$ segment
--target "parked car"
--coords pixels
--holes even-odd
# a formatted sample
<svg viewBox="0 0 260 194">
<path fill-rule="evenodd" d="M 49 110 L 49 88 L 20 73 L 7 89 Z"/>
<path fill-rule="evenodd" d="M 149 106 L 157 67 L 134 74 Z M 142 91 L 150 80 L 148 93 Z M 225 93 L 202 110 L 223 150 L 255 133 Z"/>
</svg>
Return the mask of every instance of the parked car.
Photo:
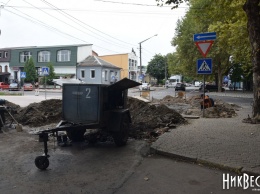
<svg viewBox="0 0 260 194">
<path fill-rule="evenodd" d="M 33 85 L 30 83 L 25 83 L 23 87 L 24 91 L 32 91 L 33 89 Z"/>
<path fill-rule="evenodd" d="M 205 92 L 210 92 L 214 91 L 217 92 L 218 90 L 218 86 L 216 85 L 206 84 L 204 89 L 204 85 L 202 84 L 199 89 L 199 91 L 203 92 L 205 88 Z M 224 92 L 226 90 L 223 88 L 222 87 L 221 92 Z"/>
<path fill-rule="evenodd" d="M 150 85 L 147 83 L 141 83 L 143 84 L 139 86 L 139 90 L 150 90 Z"/>
<path fill-rule="evenodd" d="M 19 84 L 17 83 L 11 83 L 9 86 L 9 91 L 14 90 L 19 90 Z"/>
<path fill-rule="evenodd" d="M 9 89 L 9 84 L 4 82 L 0 82 L 0 90 Z"/>
<path fill-rule="evenodd" d="M 181 83 L 177 83 L 175 89 L 175 91 L 185 91 L 186 89 L 185 88 L 185 84 Z"/>
</svg>

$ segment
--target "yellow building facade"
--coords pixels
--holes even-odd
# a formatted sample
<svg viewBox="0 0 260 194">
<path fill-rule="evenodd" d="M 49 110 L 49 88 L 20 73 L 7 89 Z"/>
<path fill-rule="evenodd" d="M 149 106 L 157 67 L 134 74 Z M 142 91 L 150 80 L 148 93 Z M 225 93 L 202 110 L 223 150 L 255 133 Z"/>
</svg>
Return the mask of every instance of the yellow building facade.
<svg viewBox="0 0 260 194">
<path fill-rule="evenodd" d="M 121 79 L 125 78 L 125 77 L 135 81 L 139 80 L 138 79 L 139 72 L 138 63 L 138 58 L 135 53 L 133 49 L 131 53 L 119 54 L 107 55 L 99 56 L 99 58 L 100 58 L 120 68 L 121 68 Z"/>
</svg>

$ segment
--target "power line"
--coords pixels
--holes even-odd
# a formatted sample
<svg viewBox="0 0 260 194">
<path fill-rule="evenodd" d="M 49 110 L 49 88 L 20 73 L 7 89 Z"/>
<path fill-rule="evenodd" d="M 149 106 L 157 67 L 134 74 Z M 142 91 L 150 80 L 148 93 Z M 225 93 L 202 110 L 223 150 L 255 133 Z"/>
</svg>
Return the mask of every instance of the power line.
<svg viewBox="0 0 260 194">
<path fill-rule="evenodd" d="M 17 9 L 13 8 L 14 9 L 19 12 L 20 12 L 28 17 L 25 17 L 9 10 L 8 9 L 4 9 L 4 10 L 20 17 L 30 21 L 31 22 L 42 26 L 48 29 L 49 30 L 56 32 L 60 32 L 59 33 L 73 38 L 81 41 L 88 44 L 92 44 L 82 39 L 76 37 L 67 33 L 61 31 L 54 27 L 48 25 L 43 22 L 38 20 L 34 18 L 33 17 L 34 20 L 31 19 L 32 17 L 27 14 L 26 14 L 22 12 Z M 110 51 L 117 53 L 119 52 L 117 52 L 112 50 L 96 45 L 94 46 L 101 48 L 105 50 Z"/>
<path fill-rule="evenodd" d="M 113 14 L 117 13 L 122 14 L 139 14 L 143 15 L 147 14 L 152 15 L 167 15 L 165 16 L 173 15 L 181 15 L 183 14 L 179 14 L 173 11 L 165 12 L 166 11 L 161 12 L 157 12 L 153 11 L 152 12 L 140 11 L 141 12 L 133 11 L 119 11 L 111 10 L 113 11 L 103 10 L 98 10 L 80 9 L 73 9 L 59 8 L 41 7 L 33 6 L 35 7 L 25 6 L 4 6 L 7 7 L 14 7 L 18 8 L 33 9 L 37 8 L 45 10 L 54 10 L 71 11 L 88 12 L 93 12 L 106 13 Z"/>
<path fill-rule="evenodd" d="M 56 19 L 57 20 L 69 26 L 78 30 L 79 31 L 84 33 L 97 39 L 110 44 L 113 44 L 120 47 L 125 48 L 127 47 L 123 47 L 120 45 L 108 40 L 101 36 L 100 37 L 93 35 L 89 34 L 86 32 L 74 26 L 69 24 L 68 22 L 64 22 L 64 21 L 56 17 L 55 17 L 52 15 L 43 10 L 40 10 L 42 9 L 36 7 L 32 4 L 26 1 L 26 0 L 22 0 L 25 2 L 36 8 L 44 13 L 49 16 Z M 88 29 L 81 25 L 80 26 L 82 27 L 94 33 L 94 32 Z M 105 39 L 100 39 L 101 37 Z"/>
<path fill-rule="evenodd" d="M 99 30 L 85 23 L 71 15 L 58 8 L 45 0 L 40 0 L 42 1 L 49 5 L 49 6 L 53 7 L 57 9 L 56 11 L 62 12 L 60 13 L 65 16 L 66 16 L 66 17 L 71 19 L 71 18 L 75 20 L 73 21 L 77 21 L 95 30 L 100 33 L 105 35 L 111 38 L 124 43 L 130 45 L 134 45 L 129 43 L 128 43 L 124 41 L 118 39 L 114 37 Z"/>
</svg>

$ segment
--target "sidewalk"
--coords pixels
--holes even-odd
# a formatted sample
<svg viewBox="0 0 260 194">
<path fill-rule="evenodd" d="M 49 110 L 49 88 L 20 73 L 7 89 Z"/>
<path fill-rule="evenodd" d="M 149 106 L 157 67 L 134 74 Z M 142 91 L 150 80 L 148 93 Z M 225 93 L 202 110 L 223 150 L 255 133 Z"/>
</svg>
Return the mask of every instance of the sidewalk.
<svg viewBox="0 0 260 194">
<path fill-rule="evenodd" d="M 156 153 L 189 160 L 211 166 L 232 170 L 238 172 L 243 172 L 260 175 L 260 124 L 253 124 L 243 123 L 242 120 L 247 117 L 248 114 L 251 115 L 251 107 L 244 107 L 238 111 L 237 110 L 238 116 L 233 118 L 201 118 L 194 120 L 189 120 L 189 124 L 180 126 L 160 136 L 158 140 L 152 144 L 151 149 L 155 151 Z"/>
</svg>

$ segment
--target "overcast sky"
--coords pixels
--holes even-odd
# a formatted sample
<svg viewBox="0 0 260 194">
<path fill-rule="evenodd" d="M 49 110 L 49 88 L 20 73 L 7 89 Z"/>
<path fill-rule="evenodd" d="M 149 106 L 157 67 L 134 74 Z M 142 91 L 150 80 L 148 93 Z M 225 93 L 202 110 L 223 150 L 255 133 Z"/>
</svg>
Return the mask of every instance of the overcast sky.
<svg viewBox="0 0 260 194">
<path fill-rule="evenodd" d="M 142 43 L 142 64 L 145 65 L 152 59 L 155 54 L 159 54 L 165 55 L 168 53 L 172 53 L 175 49 L 170 42 L 174 35 L 177 20 L 183 17 L 188 8 L 184 5 L 173 11 L 169 6 L 161 7 L 157 7 L 155 0 L 59 0 L 0 0 L 0 27 L 1 31 L 0 40 L 0 48 L 23 46 L 48 46 L 78 44 L 93 44 L 93 50 L 100 55 L 105 55 L 123 53 L 131 53 L 132 47 L 139 56 L 139 43 L 148 38 L 153 37 Z M 151 37 L 156 34 L 159 36 Z"/>
</svg>

